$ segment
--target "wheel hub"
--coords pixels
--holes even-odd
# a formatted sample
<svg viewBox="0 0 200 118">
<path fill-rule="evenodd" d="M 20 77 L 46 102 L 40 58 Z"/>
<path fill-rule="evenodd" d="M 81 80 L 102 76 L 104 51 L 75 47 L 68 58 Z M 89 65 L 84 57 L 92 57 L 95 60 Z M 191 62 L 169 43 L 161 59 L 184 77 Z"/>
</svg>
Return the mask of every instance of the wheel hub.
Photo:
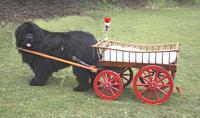
<svg viewBox="0 0 200 118">
<path fill-rule="evenodd" d="M 105 85 L 106 88 L 109 88 L 110 87 L 110 83 L 108 81 Z"/>
<path fill-rule="evenodd" d="M 157 83 L 155 82 L 150 82 L 150 88 L 151 90 L 155 90 L 157 87 Z"/>
</svg>

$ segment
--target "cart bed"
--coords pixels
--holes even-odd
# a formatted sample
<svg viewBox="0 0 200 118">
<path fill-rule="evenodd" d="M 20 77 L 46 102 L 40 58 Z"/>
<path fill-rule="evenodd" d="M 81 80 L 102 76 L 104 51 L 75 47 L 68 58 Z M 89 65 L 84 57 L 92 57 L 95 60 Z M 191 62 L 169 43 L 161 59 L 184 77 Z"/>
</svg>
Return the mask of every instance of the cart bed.
<svg viewBox="0 0 200 118">
<path fill-rule="evenodd" d="M 146 65 L 158 65 L 170 70 L 176 69 L 177 60 L 179 55 L 179 44 L 146 44 L 148 45 L 142 44 L 128 44 L 119 42 L 115 42 L 107 40 L 103 40 L 92 46 L 100 50 L 100 54 L 102 55 L 102 60 L 101 58 L 100 64 L 101 66 L 128 67 L 137 67 L 139 68 Z"/>
</svg>

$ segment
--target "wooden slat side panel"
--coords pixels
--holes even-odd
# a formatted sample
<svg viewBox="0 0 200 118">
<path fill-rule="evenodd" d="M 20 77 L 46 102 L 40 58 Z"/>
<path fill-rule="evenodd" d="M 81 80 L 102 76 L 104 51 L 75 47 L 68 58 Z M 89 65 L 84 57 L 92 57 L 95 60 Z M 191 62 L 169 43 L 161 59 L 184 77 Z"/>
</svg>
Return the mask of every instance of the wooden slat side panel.
<svg viewBox="0 0 200 118">
<path fill-rule="evenodd" d="M 150 64 L 140 63 L 136 63 L 122 62 L 114 62 L 104 61 L 100 61 L 99 64 L 99 66 L 106 67 L 121 67 L 136 68 L 141 68 L 148 65 L 155 65 L 160 66 L 166 69 L 166 70 L 175 71 L 176 71 L 177 67 L 176 64 Z"/>
</svg>

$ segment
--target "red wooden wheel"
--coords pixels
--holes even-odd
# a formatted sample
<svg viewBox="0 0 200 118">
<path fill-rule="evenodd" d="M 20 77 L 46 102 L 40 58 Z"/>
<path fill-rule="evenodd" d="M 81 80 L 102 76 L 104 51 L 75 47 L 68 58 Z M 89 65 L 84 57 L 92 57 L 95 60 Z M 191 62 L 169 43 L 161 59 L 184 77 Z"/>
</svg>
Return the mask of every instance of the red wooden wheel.
<svg viewBox="0 0 200 118">
<path fill-rule="evenodd" d="M 119 75 L 115 72 L 108 70 L 104 71 L 103 71 L 99 73 L 96 77 L 94 81 L 94 89 L 96 93 L 100 98 L 108 100 L 112 100 L 116 99 L 121 95 L 123 88 L 123 84 L 121 79 Z"/>
<path fill-rule="evenodd" d="M 123 82 L 125 88 L 127 86 L 132 82 L 133 78 L 133 70 L 132 72 L 131 68 L 123 68 L 122 72 L 120 72 L 120 76 Z"/>
<path fill-rule="evenodd" d="M 139 70 L 135 76 L 133 82 L 133 88 L 136 95 L 141 101 L 146 103 L 149 104 L 161 104 L 167 101 L 171 95 L 173 91 L 174 83 L 173 85 L 173 80 L 171 76 L 168 72 L 168 71 L 161 67 L 153 65 L 149 65 L 151 66 L 146 66 Z M 141 80 L 142 78 L 143 82 Z"/>
</svg>

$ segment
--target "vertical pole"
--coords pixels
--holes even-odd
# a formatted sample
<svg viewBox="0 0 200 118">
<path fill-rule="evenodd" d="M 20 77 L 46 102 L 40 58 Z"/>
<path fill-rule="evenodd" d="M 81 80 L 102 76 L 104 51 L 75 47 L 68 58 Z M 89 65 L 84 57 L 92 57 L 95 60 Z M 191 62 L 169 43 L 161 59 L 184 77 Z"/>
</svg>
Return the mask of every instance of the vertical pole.
<svg viewBox="0 0 200 118">
<path fill-rule="evenodd" d="M 108 40 L 108 35 L 110 24 L 111 18 L 110 17 L 106 17 L 105 19 L 104 17 L 105 29 L 104 40 Z"/>
</svg>

